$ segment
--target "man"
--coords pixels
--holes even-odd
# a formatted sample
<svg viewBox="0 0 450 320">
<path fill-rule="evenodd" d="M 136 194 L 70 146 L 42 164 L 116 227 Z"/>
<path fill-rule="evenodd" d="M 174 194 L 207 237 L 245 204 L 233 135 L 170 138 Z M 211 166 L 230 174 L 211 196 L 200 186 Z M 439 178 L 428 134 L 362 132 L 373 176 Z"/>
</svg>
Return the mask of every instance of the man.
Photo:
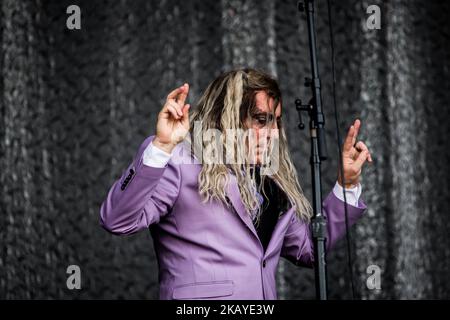
<svg viewBox="0 0 450 320">
<path fill-rule="evenodd" d="M 281 94 L 276 80 L 261 71 L 247 68 L 223 73 L 209 85 L 200 99 L 190 119 L 189 114 L 190 104 L 185 104 L 189 89 L 188 83 L 170 92 L 158 118 L 155 135 L 148 137 L 141 145 L 132 163 L 111 188 L 100 209 L 101 225 L 113 234 L 131 234 L 143 229 L 150 228 L 159 265 L 160 299 L 277 299 L 275 277 L 280 255 L 297 265 L 312 267 L 313 249 L 309 227 L 311 206 L 303 194 L 287 146 L 287 139 L 281 122 L 282 106 Z M 355 143 L 360 124 L 357 119 L 349 130 L 343 149 L 344 170 L 342 175 L 346 184 L 345 189 L 337 183 L 323 202 L 323 213 L 328 217 L 328 236 L 326 247 L 328 251 L 345 231 L 343 192 L 346 193 L 350 226 L 358 219 L 367 207 L 360 198 L 361 188 L 359 179 L 364 162 L 373 160 L 364 142 Z M 217 140 L 205 138 L 209 129 L 223 134 Z M 194 130 L 190 122 L 200 123 L 200 130 Z M 268 163 L 275 170 L 262 173 Z M 225 158 L 237 161 L 223 161 L 223 154 L 235 156 Z M 252 133 L 243 136 L 239 130 L 248 130 Z M 186 144 L 188 132 L 194 141 Z M 197 150 L 205 150 L 207 155 L 199 154 Z"/>
</svg>

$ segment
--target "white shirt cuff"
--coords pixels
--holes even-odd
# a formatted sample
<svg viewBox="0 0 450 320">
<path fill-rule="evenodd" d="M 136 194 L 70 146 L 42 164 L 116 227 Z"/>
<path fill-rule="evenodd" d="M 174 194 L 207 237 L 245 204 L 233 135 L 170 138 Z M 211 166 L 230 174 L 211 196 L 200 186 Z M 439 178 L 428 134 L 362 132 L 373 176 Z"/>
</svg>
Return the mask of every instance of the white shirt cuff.
<svg viewBox="0 0 450 320">
<path fill-rule="evenodd" d="M 172 155 L 172 153 L 168 153 L 155 146 L 154 146 L 151 141 L 144 151 L 143 156 L 143 164 L 147 166 L 161 168 L 165 167 L 169 161 Z"/>
<path fill-rule="evenodd" d="M 357 207 L 358 205 L 359 198 L 361 194 L 362 190 L 361 184 L 359 182 L 355 187 L 351 188 L 346 188 L 345 190 L 347 203 L 353 206 Z M 340 186 L 338 182 L 337 181 L 333 189 L 333 193 L 334 193 L 336 197 L 342 201 L 344 201 L 344 187 Z"/>
</svg>

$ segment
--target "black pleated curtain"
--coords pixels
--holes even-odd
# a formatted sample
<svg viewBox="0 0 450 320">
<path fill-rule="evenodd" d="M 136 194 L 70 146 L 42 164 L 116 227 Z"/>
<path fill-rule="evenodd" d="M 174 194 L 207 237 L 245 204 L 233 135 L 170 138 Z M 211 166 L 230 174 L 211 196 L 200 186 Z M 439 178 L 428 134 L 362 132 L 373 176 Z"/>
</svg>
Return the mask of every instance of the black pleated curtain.
<svg viewBox="0 0 450 320">
<path fill-rule="evenodd" d="M 303 78 L 310 75 L 306 21 L 296 8 L 296 1 L 121 1 L 26 1 L 2 0 L 0 14 L 0 113 L 0 298 L 128 298 L 158 299 L 157 265 L 150 235 L 147 231 L 128 237 L 114 237 L 99 227 L 99 207 L 113 181 L 119 177 L 146 136 L 154 133 L 157 114 L 170 89 L 187 81 L 191 84 L 190 103 L 194 104 L 209 83 L 223 70 L 244 65 L 263 69 L 279 77 L 284 97 L 283 113 L 293 154 L 303 187 L 311 200 L 308 131 L 298 131 L 294 98 L 309 99 L 309 91 L 303 87 Z M 371 149 L 375 163 L 363 172 L 363 198 L 370 209 L 352 230 L 352 252 L 356 295 L 362 299 L 450 298 L 449 263 L 450 259 L 449 174 L 449 119 L 450 3 L 443 1 L 367 1 L 345 0 L 336 2 L 333 8 L 336 54 L 337 86 L 336 90 L 342 135 L 356 117 L 362 120 L 361 138 Z M 332 105 L 330 47 L 326 1 L 317 1 L 317 36 L 330 159 L 323 163 L 323 193 L 328 194 L 336 181 L 337 147 Z M 299 268 L 281 259 L 277 276 L 279 299 L 314 299 L 314 276 L 312 270 Z M 328 256 L 330 297 L 334 299 L 352 298 L 345 240 Z M 66 284 L 68 265 L 79 265 L 82 274 L 81 290 L 68 290 Z M 66 8 L 75 3 L 81 8 L 81 30 L 68 30 Z M 375 4 L 381 8 L 381 30 L 368 30 L 366 7 Z M 381 290 L 371 290 L 367 285 L 371 265 L 381 269 Z"/>
</svg>

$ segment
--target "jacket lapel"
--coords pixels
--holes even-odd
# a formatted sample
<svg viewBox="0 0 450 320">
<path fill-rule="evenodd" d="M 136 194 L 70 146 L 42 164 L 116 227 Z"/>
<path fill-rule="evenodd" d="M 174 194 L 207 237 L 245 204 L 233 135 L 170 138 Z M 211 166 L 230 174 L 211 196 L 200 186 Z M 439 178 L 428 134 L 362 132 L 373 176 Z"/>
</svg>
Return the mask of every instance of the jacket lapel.
<svg viewBox="0 0 450 320">
<path fill-rule="evenodd" d="M 284 241 L 284 237 L 286 233 L 286 231 L 289 226 L 293 214 L 294 207 L 291 207 L 291 208 L 282 214 L 277 223 L 274 229 L 270 240 L 266 250 L 265 252 L 265 256 L 269 256 L 274 250 L 277 246 L 278 241 Z"/>
<path fill-rule="evenodd" d="M 250 217 L 243 203 L 242 199 L 240 195 L 237 179 L 234 174 L 229 173 L 229 182 L 227 190 L 227 195 L 232 205 L 237 213 L 241 219 L 258 239 L 259 240 L 256 230 Z"/>
<path fill-rule="evenodd" d="M 229 182 L 227 190 L 227 195 L 235 211 L 241 219 L 259 241 L 259 237 L 251 219 L 243 203 L 242 199 L 240 195 L 237 179 L 233 173 L 229 173 Z M 293 211 L 294 207 L 288 206 L 283 213 L 279 219 L 273 231 L 272 235 L 265 253 L 266 256 L 273 251 L 273 247 L 276 243 L 277 238 L 282 237 L 284 238 L 285 231 L 288 227 L 292 214 L 286 214 Z"/>
</svg>

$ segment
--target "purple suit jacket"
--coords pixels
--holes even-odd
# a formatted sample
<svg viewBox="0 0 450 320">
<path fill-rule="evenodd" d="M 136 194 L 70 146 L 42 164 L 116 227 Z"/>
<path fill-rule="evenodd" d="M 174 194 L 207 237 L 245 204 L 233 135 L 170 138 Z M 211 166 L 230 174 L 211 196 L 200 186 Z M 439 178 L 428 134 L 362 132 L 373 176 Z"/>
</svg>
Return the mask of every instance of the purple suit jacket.
<svg viewBox="0 0 450 320">
<path fill-rule="evenodd" d="M 111 188 L 100 209 L 100 219 L 102 227 L 114 234 L 125 235 L 149 228 L 153 239 L 159 267 L 160 299 L 277 299 L 276 284 L 276 271 L 280 255 L 297 265 L 312 267 L 313 260 L 312 244 L 309 225 L 299 221 L 292 207 L 280 216 L 266 251 L 264 252 L 250 217 L 247 213 L 241 200 L 235 176 L 230 173 L 227 194 L 233 206 L 228 207 L 221 202 L 215 200 L 205 204 L 201 202 L 197 179 L 202 164 L 180 164 L 181 161 L 193 162 L 184 142 L 174 149 L 172 158 L 164 168 L 155 168 L 144 165 L 142 159 L 143 152 L 154 136 L 150 136 L 142 143 L 136 156 L 127 169 Z M 328 239 L 325 249 L 329 250 L 345 231 L 344 204 L 331 191 L 323 202 L 323 211 L 328 218 Z M 361 215 L 367 206 L 360 199 L 357 208 L 348 204 L 349 222 L 351 226 Z"/>
</svg>

